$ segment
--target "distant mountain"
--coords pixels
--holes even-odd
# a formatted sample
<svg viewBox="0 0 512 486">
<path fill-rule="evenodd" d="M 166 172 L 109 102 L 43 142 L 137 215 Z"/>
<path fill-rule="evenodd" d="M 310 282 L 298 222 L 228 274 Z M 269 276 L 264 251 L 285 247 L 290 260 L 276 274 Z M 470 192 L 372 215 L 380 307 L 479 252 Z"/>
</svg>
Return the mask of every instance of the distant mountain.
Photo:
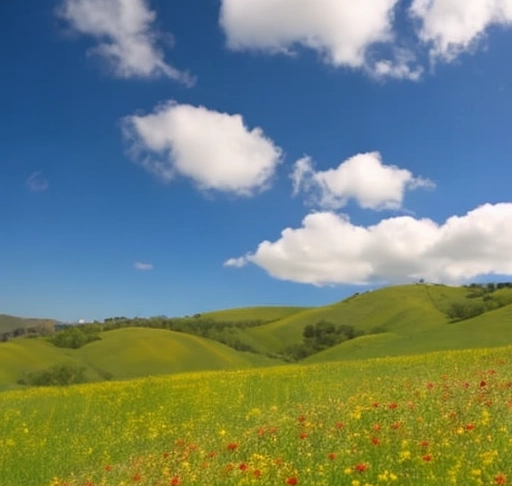
<svg viewBox="0 0 512 486">
<path fill-rule="evenodd" d="M 0 314 L 0 335 L 6 332 L 11 332 L 17 329 L 20 329 L 36 327 L 41 325 L 56 324 L 56 321 L 51 319 L 33 318 L 27 318 L 12 316 L 10 315 Z"/>
</svg>

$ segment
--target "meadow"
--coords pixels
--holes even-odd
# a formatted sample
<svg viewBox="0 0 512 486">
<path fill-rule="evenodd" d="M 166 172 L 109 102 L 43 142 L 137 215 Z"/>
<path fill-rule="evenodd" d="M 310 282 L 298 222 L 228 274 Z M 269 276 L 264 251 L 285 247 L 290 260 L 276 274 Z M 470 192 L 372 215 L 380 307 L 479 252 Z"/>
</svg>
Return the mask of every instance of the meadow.
<svg viewBox="0 0 512 486">
<path fill-rule="evenodd" d="M 421 355 L 231 371 L 195 372 L 117 382 L 96 383 L 60 388 L 37 388 L 0 394 L 0 485 L 5 486 L 139 486 L 304 485 L 312 486 L 345 485 L 354 486 L 401 485 L 504 485 L 512 482 L 512 386 L 511 347 L 436 352 Z"/>
</svg>

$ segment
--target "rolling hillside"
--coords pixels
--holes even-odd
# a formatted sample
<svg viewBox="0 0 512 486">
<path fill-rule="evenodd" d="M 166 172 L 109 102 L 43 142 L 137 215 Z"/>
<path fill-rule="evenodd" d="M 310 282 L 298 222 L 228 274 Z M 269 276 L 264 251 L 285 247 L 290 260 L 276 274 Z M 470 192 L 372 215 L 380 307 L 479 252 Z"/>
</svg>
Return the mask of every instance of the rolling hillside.
<svg viewBox="0 0 512 486">
<path fill-rule="evenodd" d="M 310 308 L 306 307 L 265 306 L 260 307 L 255 307 L 239 308 L 203 313 L 201 317 L 209 318 L 221 321 L 256 321 L 269 322 L 279 320 L 299 313 Z"/>
<path fill-rule="evenodd" d="M 228 332 L 258 353 L 241 352 L 213 340 L 186 333 L 146 327 L 125 327 L 100 333 L 101 338 L 78 349 L 57 348 L 43 338 L 16 339 L 0 344 L 0 389 L 16 387 L 16 382 L 24 372 L 44 369 L 56 364 L 73 363 L 86 368 L 86 378 L 91 381 L 98 381 L 106 378 L 125 379 L 150 375 L 206 370 L 222 370 L 284 364 L 283 360 L 268 358 L 281 355 L 288 347 L 302 343 L 304 327 L 323 320 L 339 325 L 349 325 L 365 334 L 305 358 L 306 363 L 416 354 L 442 350 L 500 346 L 512 343 L 512 288 L 504 288 L 487 294 L 485 290 L 437 285 L 408 285 L 391 287 L 355 295 L 335 304 L 316 308 L 286 307 L 271 307 L 231 309 L 202 314 L 199 318 L 187 318 L 187 322 L 196 319 L 196 325 L 217 319 L 220 323 L 232 322 L 233 326 L 226 331 L 218 330 L 219 339 Z M 488 311 L 478 316 L 457 321 L 447 317 L 447 312 L 457 303 L 468 306 L 487 306 Z M 242 325 L 250 321 L 261 321 L 265 323 L 249 327 Z"/>
<path fill-rule="evenodd" d="M 281 363 L 262 356 L 239 352 L 217 342 L 186 334 L 154 329 L 134 328 L 127 328 L 103 333 L 102 338 L 79 349 L 58 348 L 43 339 L 16 339 L 6 343 L 0 343 L 0 389 L 17 388 L 16 382 L 24 373 L 39 370 L 63 363 L 72 363 L 86 368 L 86 377 L 91 381 L 102 381 L 106 375 L 117 380 L 154 375 L 206 370 L 239 369 L 257 366 L 275 365 Z"/>
<path fill-rule="evenodd" d="M 445 324 L 448 320 L 444 313 L 449 302 L 463 298 L 467 292 L 465 288 L 422 285 L 407 285 L 386 288 L 353 296 L 341 302 L 328 306 L 309 309 L 262 326 L 246 330 L 247 334 L 261 347 L 277 352 L 287 346 L 301 342 L 303 327 L 324 320 L 338 324 L 348 324 L 367 333 L 386 331 L 408 335 Z"/>
</svg>

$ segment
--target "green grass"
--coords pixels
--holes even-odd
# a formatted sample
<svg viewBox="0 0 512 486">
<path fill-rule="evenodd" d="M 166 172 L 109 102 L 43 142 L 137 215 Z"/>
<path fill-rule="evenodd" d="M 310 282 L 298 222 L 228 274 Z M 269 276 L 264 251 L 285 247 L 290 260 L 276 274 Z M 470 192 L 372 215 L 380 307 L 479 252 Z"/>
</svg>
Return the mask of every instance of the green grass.
<svg viewBox="0 0 512 486">
<path fill-rule="evenodd" d="M 18 339 L 12 340 L 6 343 L 0 343 L 0 389 L 17 388 L 16 381 L 21 377 L 24 372 L 43 369 L 64 362 L 69 362 L 80 363 L 82 359 L 72 350 L 66 350 L 55 347 L 44 340 L 31 338 L 32 339 Z"/>
<path fill-rule="evenodd" d="M 307 309 L 307 307 L 279 306 L 263 306 L 261 307 L 253 307 L 229 309 L 204 313 L 200 316 L 204 318 L 209 318 L 221 321 L 235 322 L 252 321 L 259 321 L 266 322 L 278 320 L 298 313 Z"/>
<path fill-rule="evenodd" d="M 2 393 L 0 404 L 0 478 L 2 486 L 85 486 L 151 486 L 176 485 L 203 486 L 282 485 L 293 484 L 313 486 L 368 485 L 432 486 L 441 484 L 494 485 L 510 482 L 512 451 L 510 420 L 511 347 L 445 352 L 405 357 L 233 371 L 191 373 L 118 382 Z"/>
<path fill-rule="evenodd" d="M 499 309 L 487 312 L 476 317 L 457 322 L 452 322 L 442 315 L 424 305 L 421 314 L 416 315 L 409 312 L 403 312 L 398 315 L 396 321 L 390 322 L 385 326 L 390 332 L 380 334 L 365 336 L 344 343 L 307 358 L 307 362 L 316 362 L 358 359 L 416 354 L 437 351 L 501 346 L 512 342 L 512 306 L 508 305 Z M 443 304 L 442 294 L 447 295 L 446 290 L 434 287 L 428 289 L 437 305 Z M 449 289 L 451 298 L 458 298 L 457 289 Z"/>
<path fill-rule="evenodd" d="M 332 305 L 315 308 L 287 307 L 270 307 L 235 309 L 206 313 L 201 317 L 234 322 L 259 320 L 267 323 L 254 327 L 229 330 L 239 340 L 257 350 L 260 354 L 241 353 L 216 342 L 186 334 L 146 328 L 128 328 L 101 333 L 101 339 L 78 350 L 56 349 L 42 339 L 18 340 L 0 344 L 0 390 L 15 387 L 15 382 L 23 372 L 49 367 L 55 364 L 69 361 L 86 366 L 88 379 L 94 382 L 110 375 L 113 379 L 125 379 L 149 375 L 205 370 L 244 368 L 282 363 L 266 357 L 280 353 L 289 346 L 301 342 L 304 326 L 324 320 L 338 324 L 347 324 L 365 332 L 364 336 L 344 343 L 307 358 L 306 362 L 349 360 L 415 354 L 441 350 L 497 346 L 512 343 L 512 304 L 474 318 L 458 322 L 450 322 L 445 313 L 453 302 L 465 300 L 470 290 L 466 288 L 435 285 L 409 285 L 390 287 L 357 295 Z M 491 294 L 493 299 L 505 304 L 512 301 L 512 289 L 502 289 Z"/>
<path fill-rule="evenodd" d="M 277 362 L 263 356 L 236 351 L 217 342 L 186 334 L 163 330 L 140 328 L 127 328 L 101 333 L 101 339 L 76 350 L 55 347 L 44 339 L 18 339 L 5 343 L 0 343 L 0 389 L 17 388 L 16 381 L 26 372 L 44 369 L 56 364 L 71 362 L 87 367 L 86 376 L 91 381 L 99 381 L 108 375 L 115 379 L 124 379 L 152 375 L 178 373 L 190 371 L 230 369 L 237 369 L 258 366 L 267 366 Z"/>
<path fill-rule="evenodd" d="M 259 343 L 260 347 L 266 347 L 276 352 L 287 346 L 301 342 L 303 328 L 308 324 L 313 324 L 321 320 L 331 321 L 337 324 L 347 324 L 368 333 L 379 327 L 400 336 L 411 335 L 446 324 L 448 320 L 443 311 L 451 300 L 462 298 L 468 290 L 458 287 L 419 285 L 409 285 L 384 288 L 379 290 L 358 295 L 336 304 L 307 310 L 268 324 L 247 330 L 246 333 Z"/>
</svg>

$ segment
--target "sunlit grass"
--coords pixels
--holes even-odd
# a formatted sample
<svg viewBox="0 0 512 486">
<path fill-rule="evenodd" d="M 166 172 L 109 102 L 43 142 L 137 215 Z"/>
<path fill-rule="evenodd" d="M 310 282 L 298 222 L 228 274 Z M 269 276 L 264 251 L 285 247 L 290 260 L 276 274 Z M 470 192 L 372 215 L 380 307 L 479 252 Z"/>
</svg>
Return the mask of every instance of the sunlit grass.
<svg viewBox="0 0 512 486">
<path fill-rule="evenodd" d="M 0 405 L 0 482 L 3 486 L 166 485 L 269 485 L 292 484 L 315 485 L 431 485 L 446 484 L 479 485 L 505 484 L 511 480 L 512 442 L 510 438 L 512 413 L 511 347 L 439 353 L 411 357 L 227 372 L 198 373 L 57 389 L 37 389 L 2 394 Z"/>
</svg>

